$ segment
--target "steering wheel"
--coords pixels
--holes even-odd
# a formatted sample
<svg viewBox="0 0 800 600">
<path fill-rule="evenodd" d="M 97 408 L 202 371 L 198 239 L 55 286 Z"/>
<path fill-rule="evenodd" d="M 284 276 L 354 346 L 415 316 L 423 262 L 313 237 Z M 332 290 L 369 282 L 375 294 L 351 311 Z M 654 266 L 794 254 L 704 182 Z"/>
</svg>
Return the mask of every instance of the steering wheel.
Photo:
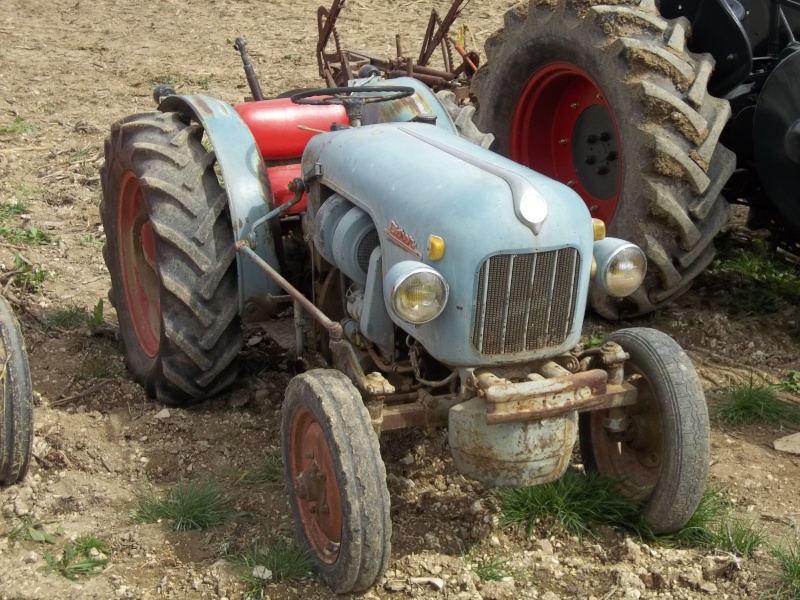
<svg viewBox="0 0 800 600">
<path fill-rule="evenodd" d="M 325 105 L 336 104 L 348 106 L 354 104 L 366 104 L 376 102 L 387 102 L 411 96 L 415 93 L 415 89 L 407 86 L 359 86 L 357 87 L 338 87 L 310 90 L 295 94 L 291 96 L 291 101 L 296 104 L 317 105 Z"/>
</svg>

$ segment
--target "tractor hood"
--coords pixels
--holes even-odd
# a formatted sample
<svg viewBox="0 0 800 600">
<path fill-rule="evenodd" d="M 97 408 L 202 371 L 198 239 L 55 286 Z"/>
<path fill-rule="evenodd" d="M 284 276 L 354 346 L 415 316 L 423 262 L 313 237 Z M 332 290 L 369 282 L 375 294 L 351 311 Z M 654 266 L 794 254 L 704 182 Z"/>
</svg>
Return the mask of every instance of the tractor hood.
<svg viewBox="0 0 800 600">
<path fill-rule="evenodd" d="M 380 238 L 383 274 L 400 261 L 419 261 L 437 270 L 449 284 L 450 296 L 443 313 L 429 323 L 414 325 L 404 322 L 389 310 L 392 321 L 419 340 L 435 358 L 450 365 L 469 366 L 526 360 L 568 350 L 579 340 L 592 260 L 593 229 L 589 212 L 578 195 L 566 186 L 429 124 L 385 123 L 328 133 L 311 138 L 302 159 L 303 172 L 367 212 L 374 222 Z M 512 328 L 529 327 L 533 342 L 524 333 L 517 342 L 507 343 Z M 516 304 L 503 299 L 515 295 L 520 296 Z M 494 336 L 496 341 L 486 344 L 485 339 Z"/>
</svg>

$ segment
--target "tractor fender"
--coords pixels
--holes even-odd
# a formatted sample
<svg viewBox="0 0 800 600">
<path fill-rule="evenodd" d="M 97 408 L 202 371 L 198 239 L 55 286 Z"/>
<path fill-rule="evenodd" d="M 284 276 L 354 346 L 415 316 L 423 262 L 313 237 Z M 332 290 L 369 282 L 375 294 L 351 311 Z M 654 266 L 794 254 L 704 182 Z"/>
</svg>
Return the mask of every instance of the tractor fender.
<svg viewBox="0 0 800 600">
<path fill-rule="evenodd" d="M 275 205 L 269 178 L 256 142 L 249 128 L 232 106 L 225 102 L 205 95 L 173 95 L 165 98 L 157 108 L 163 112 L 176 112 L 199 122 L 206 132 L 221 170 L 236 241 L 245 241 L 255 253 L 274 268 L 280 270 L 276 252 L 274 233 L 266 223 L 254 229 L 253 225 Z M 277 283 L 267 276 L 250 260 L 237 253 L 237 268 L 239 291 L 239 313 L 244 322 L 258 322 L 276 314 L 280 308 L 270 298 L 283 293 Z"/>
</svg>

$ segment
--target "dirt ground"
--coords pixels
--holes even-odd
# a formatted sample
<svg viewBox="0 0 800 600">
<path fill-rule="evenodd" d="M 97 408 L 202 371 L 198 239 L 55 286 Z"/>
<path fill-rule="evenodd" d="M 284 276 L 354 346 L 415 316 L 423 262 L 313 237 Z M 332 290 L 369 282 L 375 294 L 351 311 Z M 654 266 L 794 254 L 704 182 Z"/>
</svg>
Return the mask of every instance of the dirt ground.
<svg viewBox="0 0 800 600">
<path fill-rule="evenodd" d="M 102 257 L 103 233 L 98 212 L 103 141 L 113 122 L 131 113 L 155 110 L 151 94 L 154 83 L 167 81 L 183 92 L 202 92 L 236 104 L 249 93 L 232 40 L 244 34 L 266 95 L 320 84 L 314 55 L 317 1 L 133 0 L 5 0 L 0 18 L 0 127 L 16 128 L 0 136 L 0 206 L 23 200 L 28 209 L 16 225 L 34 224 L 49 234 L 51 242 L 41 245 L 0 242 L 2 284 L 15 269 L 15 252 L 48 274 L 39 291 L 10 289 L 27 308 L 19 312 L 27 342 L 36 397 L 34 462 L 27 481 L 0 491 L 0 535 L 29 517 L 57 539 L 54 547 L 0 536 L 0 598 L 241 598 L 247 588 L 239 568 L 223 560 L 226 553 L 265 535 L 292 535 L 293 526 L 283 488 L 243 486 L 240 478 L 279 445 L 279 411 L 283 390 L 299 364 L 271 341 L 252 333 L 240 359 L 244 375 L 230 391 L 192 411 L 168 409 L 148 401 L 126 372 L 113 333 L 95 335 L 87 327 L 65 328 L 46 324 L 48 314 L 74 306 L 93 309 L 111 285 Z M 558 534 L 527 539 L 498 527 L 497 507 L 488 489 L 457 474 L 448 456 L 445 432 L 388 435 L 383 444 L 393 502 L 393 555 L 386 578 L 363 598 L 435 597 L 458 598 L 758 598 L 768 589 L 775 566 L 764 550 L 751 559 L 645 545 L 612 531 L 584 541 Z M 694 291 L 673 306 L 632 324 L 655 327 L 673 335 L 689 352 L 709 392 L 742 376 L 777 381 L 787 369 L 800 370 L 800 341 L 789 337 L 785 320 L 733 319 L 714 310 L 714 297 L 699 280 Z M 773 451 L 771 441 L 790 432 L 762 427 L 734 429 L 713 426 L 711 480 L 722 486 L 740 516 L 751 518 L 777 542 L 796 539 L 800 505 L 800 457 Z M 131 516 L 136 496 L 153 484 L 157 491 L 179 480 L 212 477 L 225 482 L 243 515 L 223 527 L 180 535 L 163 523 L 138 525 Z M 396 32 L 402 30 L 406 47 L 418 47 L 431 4 L 428 0 L 350 0 L 339 29 L 347 46 L 393 54 Z M 110 563 L 101 575 L 73 580 L 43 572 L 45 551 L 57 553 L 66 541 L 89 533 L 108 541 Z M 510 1 L 473 1 L 464 16 L 479 44 L 500 25 Z M 270 598 L 327 598 L 333 595 L 315 579 L 267 586 Z M 481 582 L 464 558 L 496 557 L 515 573 L 515 581 Z M 441 578 L 446 588 L 410 582 L 413 577 Z M 619 326 L 592 320 L 586 331 Z M 106 301 L 104 318 L 113 324 L 117 319 Z"/>
</svg>

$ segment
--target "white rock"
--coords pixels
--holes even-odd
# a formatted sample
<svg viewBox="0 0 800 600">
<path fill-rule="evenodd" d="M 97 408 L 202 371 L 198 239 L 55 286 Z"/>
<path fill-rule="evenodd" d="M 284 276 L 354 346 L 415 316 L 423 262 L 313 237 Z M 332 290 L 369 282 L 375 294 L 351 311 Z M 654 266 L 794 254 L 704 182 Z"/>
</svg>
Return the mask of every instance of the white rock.
<svg viewBox="0 0 800 600">
<path fill-rule="evenodd" d="M 23 559 L 25 563 L 30 564 L 37 562 L 38 558 L 38 556 L 36 552 L 31 551 L 27 553 Z"/>
<path fill-rule="evenodd" d="M 170 417 L 170 413 L 168 409 L 164 408 L 153 416 L 154 419 L 166 419 Z"/>
<path fill-rule="evenodd" d="M 773 445 L 776 450 L 792 454 L 800 455 L 800 433 L 794 433 L 774 441 Z"/>
<path fill-rule="evenodd" d="M 409 579 L 410 583 L 420 585 L 428 585 L 432 588 L 437 591 L 441 591 L 444 587 L 444 582 L 441 578 L 435 577 L 413 577 Z"/>
<path fill-rule="evenodd" d="M 257 566 L 253 568 L 252 575 L 253 577 L 264 580 L 268 580 L 271 579 L 273 574 L 271 570 L 263 566 Z"/>
</svg>

